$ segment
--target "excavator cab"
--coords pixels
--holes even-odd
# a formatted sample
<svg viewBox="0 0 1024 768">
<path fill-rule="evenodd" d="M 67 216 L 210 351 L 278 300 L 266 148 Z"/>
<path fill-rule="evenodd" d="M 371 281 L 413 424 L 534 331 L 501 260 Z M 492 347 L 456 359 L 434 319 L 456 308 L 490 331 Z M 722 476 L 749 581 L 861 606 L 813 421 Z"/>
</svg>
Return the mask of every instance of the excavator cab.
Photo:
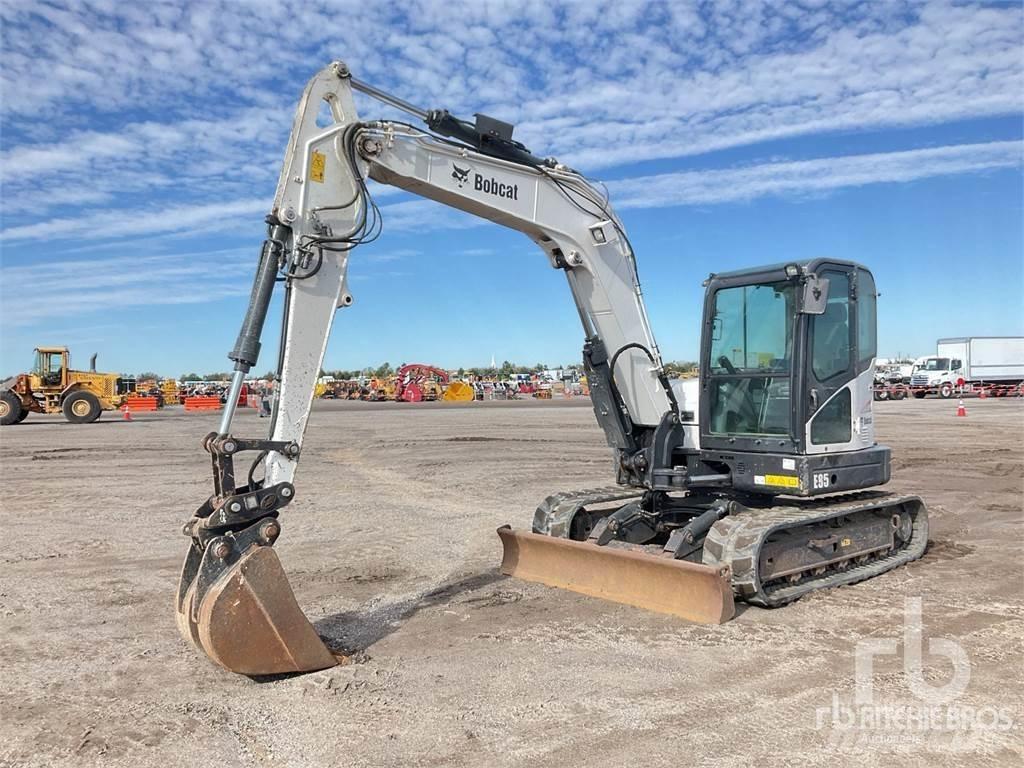
<svg viewBox="0 0 1024 768">
<path fill-rule="evenodd" d="M 731 474 L 734 487 L 760 494 L 813 495 L 831 491 L 856 490 L 885 483 L 889 478 L 889 448 L 875 445 L 872 405 L 873 362 L 876 352 L 876 294 L 873 276 L 865 267 L 851 262 L 821 259 L 714 275 L 707 280 L 701 360 L 700 442 L 704 464 Z"/>
</svg>

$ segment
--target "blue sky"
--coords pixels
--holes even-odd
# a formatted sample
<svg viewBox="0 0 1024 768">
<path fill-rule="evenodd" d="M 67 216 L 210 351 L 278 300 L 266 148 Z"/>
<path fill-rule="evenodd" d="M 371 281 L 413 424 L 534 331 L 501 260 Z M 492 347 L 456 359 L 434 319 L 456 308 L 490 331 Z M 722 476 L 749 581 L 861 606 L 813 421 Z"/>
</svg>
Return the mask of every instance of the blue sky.
<svg viewBox="0 0 1024 768">
<path fill-rule="evenodd" d="M 0 59 L 0 374 L 25 368 L 34 345 L 67 343 L 81 365 L 97 350 L 102 369 L 169 374 L 223 370 L 241 318 L 296 101 L 308 77 L 332 59 L 345 59 L 357 76 L 423 107 L 490 114 L 517 124 L 516 135 L 538 155 L 553 156 L 605 182 L 634 242 L 653 326 L 666 359 L 693 359 L 698 349 L 702 281 L 709 272 L 825 255 L 859 260 L 874 270 L 880 293 L 880 355 L 930 353 L 939 336 L 1024 334 L 1023 166 L 1024 18 L 1019 3 L 800 3 L 480 2 L 145 2 L 3 2 Z M 551 365 L 578 360 L 582 333 L 564 279 L 523 236 L 379 186 L 384 236 L 354 253 L 349 272 L 355 303 L 337 321 L 325 363 L 331 369 L 416 360 L 450 366 L 486 364 L 492 358 Z M 360 100 L 363 119 L 395 115 L 371 101 Z M 274 367 L 266 351 L 256 370 Z"/>
</svg>

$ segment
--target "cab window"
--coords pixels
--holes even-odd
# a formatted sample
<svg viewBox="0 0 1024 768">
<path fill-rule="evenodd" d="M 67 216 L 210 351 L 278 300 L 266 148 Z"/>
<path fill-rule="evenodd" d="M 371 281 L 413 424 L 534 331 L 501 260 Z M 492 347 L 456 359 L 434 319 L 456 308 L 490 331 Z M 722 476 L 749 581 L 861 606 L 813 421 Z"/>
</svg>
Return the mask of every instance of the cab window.
<svg viewBox="0 0 1024 768">
<path fill-rule="evenodd" d="M 712 335 L 708 362 L 710 411 L 709 432 L 713 434 L 788 435 L 790 431 L 790 389 L 789 374 L 792 357 L 795 308 L 795 294 L 792 282 L 782 281 L 722 288 L 715 294 L 712 321 Z"/>
<path fill-rule="evenodd" d="M 875 285 L 872 275 L 865 271 L 860 271 L 858 275 L 857 312 L 859 362 L 861 370 L 876 357 L 877 332 L 876 328 L 877 298 Z"/>
<path fill-rule="evenodd" d="M 812 363 L 813 371 L 818 380 L 824 382 L 848 370 L 850 363 L 849 278 L 846 273 L 836 272 L 825 272 L 824 276 L 829 279 L 829 296 L 824 314 L 814 317 L 813 334 Z"/>
<path fill-rule="evenodd" d="M 850 388 L 843 388 L 813 416 L 810 434 L 811 442 L 816 445 L 829 444 L 846 444 L 852 439 L 852 400 Z"/>
</svg>

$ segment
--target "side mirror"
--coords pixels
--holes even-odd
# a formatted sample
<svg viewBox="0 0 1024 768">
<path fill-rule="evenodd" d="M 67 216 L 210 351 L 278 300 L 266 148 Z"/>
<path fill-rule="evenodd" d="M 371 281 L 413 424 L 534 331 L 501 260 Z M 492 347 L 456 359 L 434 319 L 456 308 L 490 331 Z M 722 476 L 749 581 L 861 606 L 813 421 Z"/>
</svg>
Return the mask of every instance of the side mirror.
<svg viewBox="0 0 1024 768">
<path fill-rule="evenodd" d="M 819 315 L 824 314 L 828 302 L 829 278 L 821 278 L 814 274 L 807 274 L 804 280 L 802 291 L 800 297 L 800 303 L 799 312 L 806 314 Z"/>
</svg>

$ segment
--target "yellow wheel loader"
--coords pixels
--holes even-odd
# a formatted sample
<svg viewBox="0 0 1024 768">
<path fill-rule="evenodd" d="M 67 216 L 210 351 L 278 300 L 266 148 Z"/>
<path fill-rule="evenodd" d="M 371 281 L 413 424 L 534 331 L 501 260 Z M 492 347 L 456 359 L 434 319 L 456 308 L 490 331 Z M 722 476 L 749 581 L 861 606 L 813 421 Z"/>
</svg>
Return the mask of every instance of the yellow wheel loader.
<svg viewBox="0 0 1024 768">
<path fill-rule="evenodd" d="M 91 423 L 98 419 L 102 411 L 117 409 L 125 397 L 136 389 L 134 380 L 115 373 L 102 373 L 95 370 L 96 355 L 92 357 L 88 372 L 70 368 L 70 355 L 67 347 L 37 347 L 35 351 L 35 364 L 30 372 L 17 375 L 0 383 L 0 426 L 21 423 L 30 412 L 52 414 L 63 413 L 67 421 L 74 423 Z"/>
<path fill-rule="evenodd" d="M 324 350 L 337 310 L 353 303 L 345 273 L 353 248 L 378 236 L 382 221 L 365 179 L 393 186 L 522 232 L 533 241 L 568 283 L 584 332 L 583 361 L 594 412 L 613 453 L 616 486 L 553 494 L 537 507 L 530 532 L 502 527 L 503 573 L 701 622 L 720 623 L 733 617 L 735 599 L 766 607 L 781 606 L 814 590 L 852 584 L 920 557 L 927 541 L 928 513 L 921 499 L 872 490 L 890 480 L 890 449 L 875 442 L 872 406 L 876 292 L 871 271 L 857 263 L 824 257 L 713 275 L 706 281 L 698 378 L 669 380 L 650 326 L 629 236 L 604 195 L 581 174 L 552 159 L 541 159 L 512 138 L 513 126 L 479 113 L 472 124 L 441 110 L 426 111 L 355 79 L 343 63 L 335 61 L 309 81 L 295 116 L 245 319 L 230 358 L 236 365 L 219 428 L 202 442 L 212 458 L 215 490 L 184 526 L 188 547 L 177 596 L 178 625 L 189 642 L 227 669 L 251 675 L 316 670 L 337 662 L 298 606 L 273 547 L 297 490 L 293 482 Z M 230 432 L 239 389 L 256 360 L 272 292 L 279 281 L 285 289 L 278 363 L 280 393 L 267 436 L 238 438 Z M 360 121 L 353 100 L 354 89 L 420 119 L 428 130 L 398 121 Z M 332 116 L 327 126 L 317 123 L 321 107 Z"/>
</svg>

